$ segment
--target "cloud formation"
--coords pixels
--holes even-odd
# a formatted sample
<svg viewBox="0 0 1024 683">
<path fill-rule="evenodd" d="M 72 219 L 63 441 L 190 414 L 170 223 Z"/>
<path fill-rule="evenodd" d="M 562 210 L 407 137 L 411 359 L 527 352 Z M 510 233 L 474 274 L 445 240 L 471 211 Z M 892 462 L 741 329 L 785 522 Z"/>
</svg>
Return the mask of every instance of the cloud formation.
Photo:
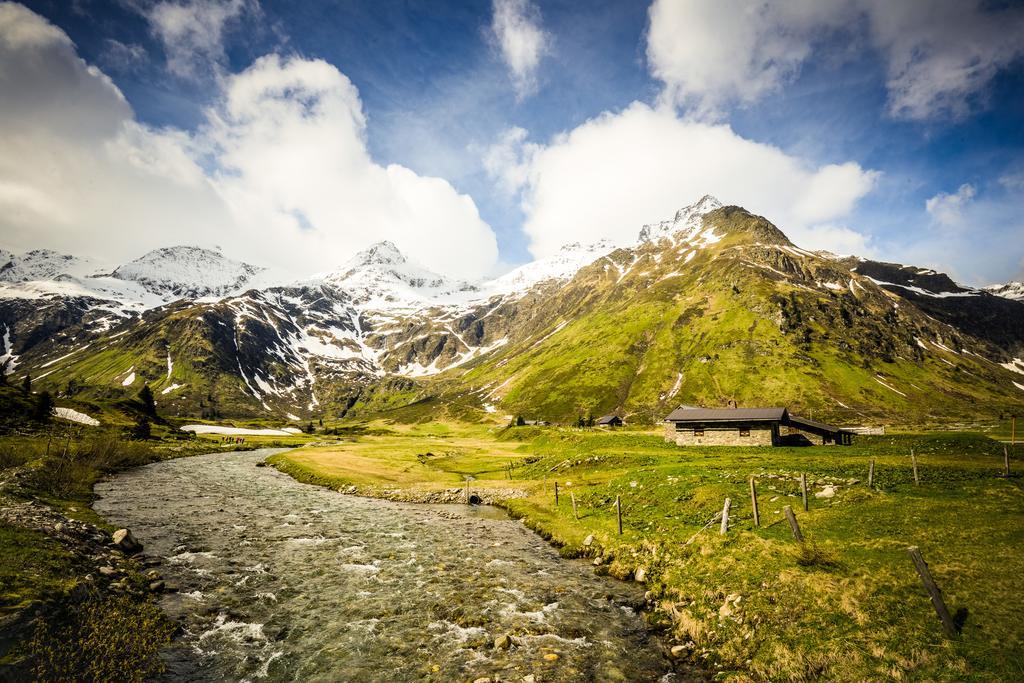
<svg viewBox="0 0 1024 683">
<path fill-rule="evenodd" d="M 976 192 L 975 188 L 970 184 L 962 184 L 955 194 L 941 192 L 926 200 L 926 210 L 936 223 L 944 227 L 951 228 L 959 227 L 963 224 L 965 207 L 974 199 Z"/>
<path fill-rule="evenodd" d="M 871 47 L 887 66 L 888 111 L 893 117 L 922 120 L 938 116 L 961 117 L 984 103 L 985 90 L 996 74 L 1024 55 L 1024 8 L 979 0 L 906 0 L 898 3 L 885 0 L 797 0 L 775 3 L 751 3 L 740 0 L 655 0 L 650 8 L 647 53 L 652 74 L 664 83 L 666 101 L 693 107 L 697 115 L 718 115 L 727 105 L 752 103 L 775 91 L 797 75 L 804 62 L 825 49 L 825 40 L 845 33 L 842 49 Z"/>
<path fill-rule="evenodd" d="M 540 11 L 528 0 L 493 0 L 493 10 L 491 31 L 512 78 L 518 97 L 522 98 L 534 92 L 537 86 L 536 72 L 542 58 L 550 48 L 550 37 L 541 26 Z"/>
<path fill-rule="evenodd" d="M 489 172 L 510 187 L 519 186 L 526 219 L 524 227 L 533 254 L 539 258 L 553 253 L 564 243 L 574 241 L 590 242 L 606 238 L 622 244 L 635 240 L 641 225 L 672 217 L 675 211 L 707 193 L 715 194 L 722 202 L 739 204 L 774 221 L 797 243 L 812 248 L 826 248 L 840 252 L 871 253 L 865 237 L 841 225 L 841 221 L 873 186 L 879 174 L 852 162 L 836 165 L 815 166 L 771 146 L 744 139 L 726 125 L 711 125 L 683 119 L 669 108 L 654 108 L 635 102 L 622 113 L 605 113 L 542 145 L 526 143 L 522 132 L 510 131 L 489 153 Z"/>
<path fill-rule="evenodd" d="M 367 153 L 365 119 L 357 90 L 339 70 L 323 61 L 267 56 L 242 73 L 219 78 L 216 98 L 198 132 L 152 128 L 139 123 L 119 90 L 100 70 L 79 58 L 68 35 L 21 5 L 0 2 L 0 91 L 20 93 L 18 97 L 0 98 L 0 231 L 6 246 L 20 250 L 45 246 L 112 260 L 130 259 L 152 248 L 174 244 L 231 244 L 232 255 L 302 274 L 334 268 L 359 249 L 378 239 L 391 239 L 430 267 L 469 278 L 487 273 L 498 259 L 495 237 L 471 200 L 442 179 L 423 177 L 400 165 L 379 166 Z"/>
<path fill-rule="evenodd" d="M 169 71 L 182 78 L 194 78 L 204 75 L 210 69 L 220 69 L 225 61 L 224 34 L 231 23 L 238 20 L 246 11 L 258 11 L 259 6 L 257 0 L 166 0 L 157 3 L 144 12 L 153 33 L 160 41 L 165 52 Z"/>
</svg>

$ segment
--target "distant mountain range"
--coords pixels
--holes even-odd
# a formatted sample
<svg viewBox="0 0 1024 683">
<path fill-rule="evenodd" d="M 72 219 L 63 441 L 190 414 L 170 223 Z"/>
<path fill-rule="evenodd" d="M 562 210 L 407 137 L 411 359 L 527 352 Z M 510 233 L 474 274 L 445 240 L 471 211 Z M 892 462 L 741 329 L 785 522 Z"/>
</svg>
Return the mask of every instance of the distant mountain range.
<svg viewBox="0 0 1024 683">
<path fill-rule="evenodd" d="M 921 421 L 941 417 L 970 417 L 1019 408 L 1024 404 L 1024 289 L 1019 282 L 980 290 L 963 287 L 936 271 L 800 249 L 769 221 L 706 196 L 662 223 L 643 226 L 634 245 L 567 245 L 559 253 L 485 282 L 463 282 L 422 268 L 389 241 L 372 245 L 335 271 L 296 282 L 277 281 L 269 270 L 229 259 L 218 251 L 188 246 L 161 248 L 113 269 L 102 269 L 86 259 L 38 249 L 19 256 L 0 251 L 0 331 L 8 373 L 30 373 L 38 386 L 65 393 L 71 387 L 79 400 L 110 400 L 132 395 L 148 382 L 165 413 L 201 417 L 274 415 L 290 419 L 378 414 L 425 402 L 466 415 L 501 412 L 557 421 L 614 411 L 636 420 L 653 421 L 677 404 L 780 404 L 840 420 Z"/>
</svg>

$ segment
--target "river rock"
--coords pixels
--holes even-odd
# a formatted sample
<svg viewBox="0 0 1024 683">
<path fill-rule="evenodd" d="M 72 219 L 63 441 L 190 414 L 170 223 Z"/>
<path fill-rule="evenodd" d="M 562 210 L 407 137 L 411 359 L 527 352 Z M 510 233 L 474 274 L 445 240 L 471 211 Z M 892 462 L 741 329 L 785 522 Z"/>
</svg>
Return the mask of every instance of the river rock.
<svg viewBox="0 0 1024 683">
<path fill-rule="evenodd" d="M 589 534 L 584 540 L 582 544 L 585 547 L 589 547 L 593 544 L 595 539 L 593 534 Z"/>
<path fill-rule="evenodd" d="M 506 650 L 510 648 L 513 644 L 512 640 L 510 636 L 506 634 L 503 634 L 494 639 L 494 649 Z"/>
<path fill-rule="evenodd" d="M 164 592 L 165 588 L 165 584 L 163 580 L 158 580 L 150 583 L 148 587 L 150 591 L 156 593 L 160 593 Z"/>
<path fill-rule="evenodd" d="M 129 529 L 119 529 L 113 533 L 112 538 L 113 545 L 124 552 L 131 554 L 139 553 L 143 549 L 143 545 L 135 539 Z"/>
<path fill-rule="evenodd" d="M 831 485 L 827 485 L 821 490 L 815 493 L 816 498 L 824 499 L 833 498 L 836 494 L 836 490 L 835 486 Z"/>
<path fill-rule="evenodd" d="M 117 572 L 113 567 L 109 566 L 101 566 L 97 571 L 103 576 L 114 576 Z"/>
<path fill-rule="evenodd" d="M 644 583 L 646 576 L 646 570 L 644 567 L 640 567 L 635 570 L 634 575 L 634 580 L 637 582 Z"/>
<path fill-rule="evenodd" d="M 688 648 L 684 645 L 674 645 L 670 650 L 670 653 L 673 658 L 678 658 L 682 657 L 687 654 Z"/>
<path fill-rule="evenodd" d="M 473 683 L 492 683 L 492 679 L 489 677 L 481 677 L 474 680 Z"/>
<path fill-rule="evenodd" d="M 548 653 L 543 656 L 543 659 L 550 662 L 554 662 L 559 660 L 559 655 L 555 653 Z"/>
</svg>

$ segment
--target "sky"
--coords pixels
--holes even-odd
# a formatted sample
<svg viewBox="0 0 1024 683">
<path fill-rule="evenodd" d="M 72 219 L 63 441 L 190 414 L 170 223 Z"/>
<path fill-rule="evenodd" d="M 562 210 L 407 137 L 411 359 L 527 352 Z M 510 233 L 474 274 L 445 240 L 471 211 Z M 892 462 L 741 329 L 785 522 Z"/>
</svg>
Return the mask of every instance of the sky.
<svg viewBox="0 0 1024 683">
<path fill-rule="evenodd" d="M 983 285 L 1024 278 L 1024 3 L 995 0 L 790 0 L 784 3 L 737 0 L 592 0 L 403 0 L 42 0 L 0 4 L 0 246 L 12 251 L 49 248 L 117 263 L 174 243 L 219 247 L 229 256 L 303 275 L 330 270 L 373 242 L 389 238 L 414 259 L 439 272 L 471 279 L 492 276 L 573 242 L 631 242 L 644 224 L 663 220 L 707 193 L 765 216 L 803 247 L 937 268 L 966 284 Z"/>
</svg>

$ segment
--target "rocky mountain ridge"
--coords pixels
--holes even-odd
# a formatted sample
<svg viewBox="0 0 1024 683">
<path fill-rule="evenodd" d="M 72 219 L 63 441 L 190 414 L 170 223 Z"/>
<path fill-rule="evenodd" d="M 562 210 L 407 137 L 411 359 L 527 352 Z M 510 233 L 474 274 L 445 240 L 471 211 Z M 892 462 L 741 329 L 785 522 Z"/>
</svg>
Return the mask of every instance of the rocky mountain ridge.
<svg viewBox="0 0 1024 683">
<path fill-rule="evenodd" d="M 152 385 L 164 410 L 206 417 L 271 413 L 297 418 L 320 414 L 353 415 L 398 408 L 432 397 L 480 411 L 524 411 L 546 419 L 566 419 L 582 411 L 623 412 L 648 420 L 675 402 L 705 403 L 785 401 L 826 413 L 875 414 L 912 406 L 916 392 L 927 397 L 922 407 L 938 415 L 965 412 L 973 405 L 1013 405 L 1024 397 L 1024 303 L 967 288 L 934 271 L 801 250 L 766 219 L 706 197 L 664 222 L 643 228 L 635 245 L 569 245 L 557 254 L 485 283 L 453 281 L 414 263 L 390 242 L 371 246 L 332 273 L 285 285 L 252 284 L 260 271 L 208 251 L 199 256 L 217 263 L 199 287 L 183 286 L 188 270 L 171 271 L 159 282 L 137 271 L 98 277 L 63 275 L 52 281 L 0 285 L 0 320 L 5 332 L 3 353 L 17 370 L 59 390 L 71 381 L 94 397 L 136 392 L 144 381 Z"/>
</svg>

